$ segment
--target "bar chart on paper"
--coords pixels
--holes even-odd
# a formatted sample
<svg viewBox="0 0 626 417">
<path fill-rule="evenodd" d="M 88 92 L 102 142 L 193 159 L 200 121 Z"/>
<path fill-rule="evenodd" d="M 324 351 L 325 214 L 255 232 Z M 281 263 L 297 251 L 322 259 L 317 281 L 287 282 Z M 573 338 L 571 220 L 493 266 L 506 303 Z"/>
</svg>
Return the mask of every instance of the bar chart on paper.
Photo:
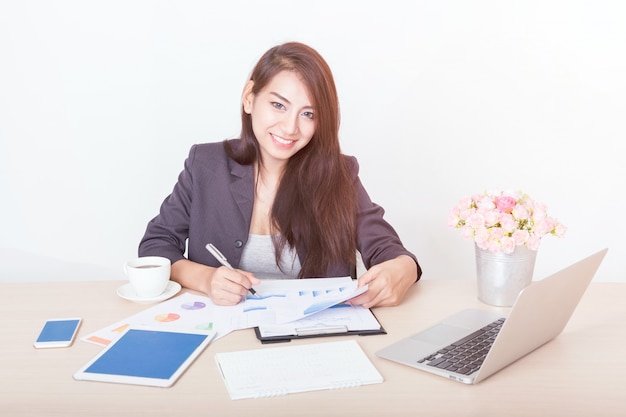
<svg viewBox="0 0 626 417">
<path fill-rule="evenodd" d="M 309 279 L 289 280 L 263 280 L 256 288 L 259 298 L 247 297 L 245 312 L 257 312 L 262 311 L 274 314 L 273 323 L 268 323 L 269 318 L 263 322 L 251 323 L 251 327 L 260 325 L 291 322 L 316 313 L 345 301 L 367 290 L 367 285 L 358 289 L 357 282 L 349 277 L 339 278 Z"/>
<path fill-rule="evenodd" d="M 365 291 L 367 287 L 358 288 L 356 282 L 349 277 L 335 278 L 304 279 L 292 280 L 263 280 L 256 288 L 259 297 L 248 297 L 245 301 L 233 306 L 217 306 L 206 296 L 187 292 L 151 307 L 124 320 L 81 338 L 82 340 L 103 345 L 107 345 L 118 338 L 121 333 L 120 329 L 125 329 L 131 326 L 160 326 L 164 328 L 176 327 L 215 330 L 217 339 L 237 329 L 292 322 L 314 314 L 341 303 Z"/>
</svg>

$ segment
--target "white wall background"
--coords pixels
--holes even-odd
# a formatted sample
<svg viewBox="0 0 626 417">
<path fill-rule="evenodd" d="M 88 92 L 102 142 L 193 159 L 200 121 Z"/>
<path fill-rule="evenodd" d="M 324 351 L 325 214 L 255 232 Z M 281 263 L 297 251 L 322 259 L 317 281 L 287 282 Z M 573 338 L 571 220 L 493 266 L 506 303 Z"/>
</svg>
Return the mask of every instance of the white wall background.
<svg viewBox="0 0 626 417">
<path fill-rule="evenodd" d="M 549 213 L 570 227 L 565 239 L 545 238 L 537 258 L 536 275 L 542 276 L 606 246 L 611 249 L 595 280 L 626 281 L 625 171 L 622 152 L 626 131 L 626 3 L 620 0 L 539 0 L 337 1 L 295 2 L 287 0 L 169 1 L 0 0 L 0 281 L 122 279 L 121 263 L 134 256 L 146 225 L 174 184 L 191 144 L 238 136 L 240 92 L 255 61 L 270 46 L 289 40 L 304 41 L 322 52 L 334 71 L 342 105 L 341 135 L 344 152 L 359 157 L 362 179 L 373 199 L 387 209 L 387 217 L 422 263 L 426 279 L 474 278 L 473 244 L 445 226 L 448 211 L 462 196 L 490 188 L 521 189 L 549 206 Z"/>
</svg>

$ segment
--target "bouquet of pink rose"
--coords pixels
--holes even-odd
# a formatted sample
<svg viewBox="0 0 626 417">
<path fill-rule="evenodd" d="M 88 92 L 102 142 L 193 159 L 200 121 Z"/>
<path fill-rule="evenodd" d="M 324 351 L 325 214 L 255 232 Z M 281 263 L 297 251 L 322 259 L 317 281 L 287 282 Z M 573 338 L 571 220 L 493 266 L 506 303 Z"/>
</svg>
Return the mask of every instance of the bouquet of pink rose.
<svg viewBox="0 0 626 417">
<path fill-rule="evenodd" d="M 549 234 L 559 237 L 564 235 L 567 228 L 555 219 L 547 215 L 547 207 L 521 192 L 511 193 L 500 191 L 488 192 L 463 198 L 451 211 L 448 221 L 448 227 L 460 229 L 464 239 L 473 239 L 479 248 L 495 253 L 502 252 L 508 254 L 513 252 L 518 245 L 524 245 L 532 250 L 537 250 L 542 237 Z"/>
</svg>

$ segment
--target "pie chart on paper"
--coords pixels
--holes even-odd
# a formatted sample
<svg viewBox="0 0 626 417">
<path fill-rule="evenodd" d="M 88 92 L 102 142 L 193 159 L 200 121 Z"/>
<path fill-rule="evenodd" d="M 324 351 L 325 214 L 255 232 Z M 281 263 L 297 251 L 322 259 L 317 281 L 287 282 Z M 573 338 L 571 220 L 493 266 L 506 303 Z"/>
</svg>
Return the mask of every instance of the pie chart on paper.
<svg viewBox="0 0 626 417">
<path fill-rule="evenodd" d="M 180 317 L 180 315 L 175 313 L 168 313 L 166 314 L 160 314 L 156 316 L 155 315 L 155 320 L 159 322 L 170 322 L 178 320 Z"/>
<path fill-rule="evenodd" d="M 196 301 L 192 303 L 188 303 L 182 304 L 182 306 L 181 307 L 186 310 L 198 310 L 206 307 L 206 304 L 202 302 Z"/>
</svg>

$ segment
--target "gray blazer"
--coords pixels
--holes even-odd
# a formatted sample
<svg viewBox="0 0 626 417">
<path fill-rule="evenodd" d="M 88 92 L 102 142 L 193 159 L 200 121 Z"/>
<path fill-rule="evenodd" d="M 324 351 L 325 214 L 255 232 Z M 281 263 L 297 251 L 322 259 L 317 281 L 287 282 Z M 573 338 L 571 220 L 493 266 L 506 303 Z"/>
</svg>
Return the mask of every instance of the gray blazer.
<svg viewBox="0 0 626 417">
<path fill-rule="evenodd" d="M 216 267 L 221 264 L 204 248 L 209 241 L 219 248 L 235 269 L 239 265 L 243 249 L 247 242 L 253 208 L 254 190 L 253 166 L 240 165 L 226 155 L 222 142 L 193 145 L 172 193 L 162 203 L 159 214 L 149 222 L 144 236 L 139 245 L 138 256 L 162 256 L 170 259 L 172 263 L 184 258 L 185 249 L 189 260 L 203 264 Z M 404 248 L 395 230 L 383 218 L 384 210 L 370 200 L 358 177 L 358 164 L 356 158 L 346 156 L 351 173 L 357 184 L 360 211 L 357 246 L 366 268 L 404 254 L 413 258 L 418 266 L 418 280 L 421 275 L 421 270 L 415 256 Z M 349 276 L 353 272 L 348 264 L 342 265 L 338 264 L 330 267 L 325 276 L 330 277 Z M 302 259 L 306 256 L 306 247 L 297 247 L 298 256 Z"/>
</svg>

